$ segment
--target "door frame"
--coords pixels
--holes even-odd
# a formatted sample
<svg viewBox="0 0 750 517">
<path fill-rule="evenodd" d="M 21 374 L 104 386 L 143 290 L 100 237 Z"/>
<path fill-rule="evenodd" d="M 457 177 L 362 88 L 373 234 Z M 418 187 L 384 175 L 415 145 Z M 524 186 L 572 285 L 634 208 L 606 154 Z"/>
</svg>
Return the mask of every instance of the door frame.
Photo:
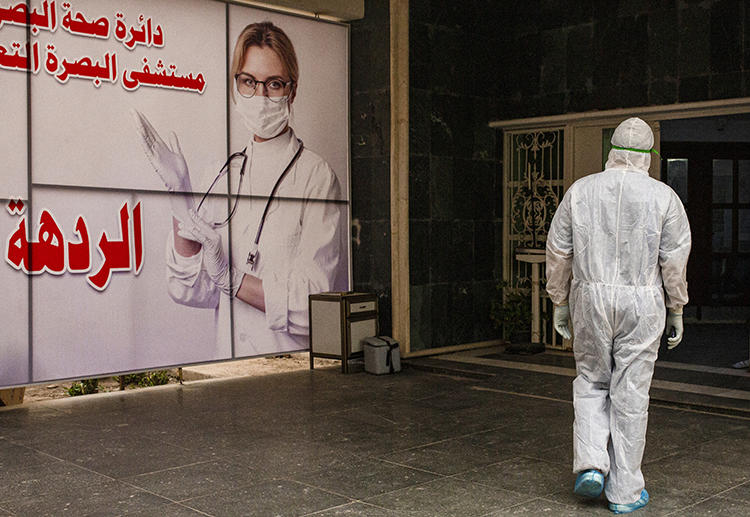
<svg viewBox="0 0 750 517">
<path fill-rule="evenodd" d="M 601 129 L 609 127 L 614 127 L 625 118 L 637 116 L 649 123 L 654 131 L 654 146 L 658 151 L 660 147 L 660 121 L 673 119 L 694 118 L 750 113 L 750 97 L 732 99 L 608 110 L 573 113 L 560 115 L 493 121 L 489 123 L 489 127 L 503 131 L 503 149 L 507 150 L 506 135 L 520 131 L 539 131 L 564 126 L 563 168 L 564 191 L 578 178 L 601 170 L 602 153 L 601 144 Z M 508 243 L 508 204 L 505 202 L 503 217 L 504 234 L 503 243 Z M 568 340 L 558 343 L 553 331 L 552 343 L 547 343 L 554 348 L 571 349 L 573 344 Z M 503 278 L 507 280 L 509 259 L 507 245 L 503 245 Z M 651 175 L 657 179 L 661 177 L 660 160 L 652 160 Z M 502 177 L 508 177 L 509 160 L 504 155 Z"/>
</svg>

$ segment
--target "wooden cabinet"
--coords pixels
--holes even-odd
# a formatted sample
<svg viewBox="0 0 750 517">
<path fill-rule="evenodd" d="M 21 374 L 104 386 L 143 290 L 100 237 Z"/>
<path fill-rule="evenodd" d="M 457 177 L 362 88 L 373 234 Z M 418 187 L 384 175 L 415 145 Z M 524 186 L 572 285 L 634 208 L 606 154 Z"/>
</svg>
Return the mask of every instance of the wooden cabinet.
<svg viewBox="0 0 750 517">
<path fill-rule="evenodd" d="M 309 295 L 310 329 L 310 368 L 314 368 L 314 357 L 320 357 L 338 359 L 342 360 L 342 372 L 348 373 L 348 360 L 353 357 L 362 357 L 363 353 L 362 339 L 378 335 L 378 303 L 376 294 L 349 292 L 333 292 Z"/>
</svg>

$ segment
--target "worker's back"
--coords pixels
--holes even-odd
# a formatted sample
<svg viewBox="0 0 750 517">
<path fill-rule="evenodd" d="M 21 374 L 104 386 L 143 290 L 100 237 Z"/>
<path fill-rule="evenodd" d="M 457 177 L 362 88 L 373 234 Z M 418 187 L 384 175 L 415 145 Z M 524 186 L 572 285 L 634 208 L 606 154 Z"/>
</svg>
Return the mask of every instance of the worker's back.
<svg viewBox="0 0 750 517">
<path fill-rule="evenodd" d="M 604 171 L 580 179 L 571 186 L 556 210 L 547 238 L 547 290 L 553 303 L 560 304 L 567 300 L 570 288 L 569 281 L 572 272 L 574 292 L 577 285 L 588 284 L 594 298 L 606 297 L 610 304 L 615 303 L 614 295 L 608 296 L 599 288 L 609 286 L 626 298 L 636 291 L 648 290 L 652 295 L 658 290 L 660 301 L 662 284 L 667 295 L 666 306 L 670 308 L 684 305 L 688 300 L 685 273 L 690 247 L 690 227 L 680 199 L 670 187 L 648 175 L 653 149 L 653 133 L 642 119 L 631 118 L 618 125 L 612 137 L 612 145 Z"/>
<path fill-rule="evenodd" d="M 661 285 L 659 266 L 659 251 L 663 224 L 672 204 L 680 202 L 673 190 L 665 184 L 649 177 L 646 172 L 635 169 L 608 169 L 600 173 L 585 177 L 575 183 L 569 191 L 574 256 L 573 267 L 573 277 L 577 280 L 615 285 L 644 286 Z"/>
</svg>

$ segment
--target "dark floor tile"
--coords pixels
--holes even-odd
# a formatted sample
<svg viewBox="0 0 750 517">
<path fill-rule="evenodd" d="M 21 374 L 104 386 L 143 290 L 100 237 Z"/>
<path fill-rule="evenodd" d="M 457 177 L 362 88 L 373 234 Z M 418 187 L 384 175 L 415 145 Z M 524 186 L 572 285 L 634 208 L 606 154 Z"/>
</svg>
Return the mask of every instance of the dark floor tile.
<svg viewBox="0 0 750 517">
<path fill-rule="evenodd" d="M 68 440 L 68 436 L 72 441 L 78 436 L 95 436 L 103 431 L 99 428 L 93 427 L 81 424 L 73 421 L 77 417 L 74 415 L 65 415 L 59 416 L 59 415 L 45 422 L 41 421 L 37 424 L 28 424 L 13 430 L 10 433 L 9 439 L 16 443 L 28 446 L 36 449 L 35 444 L 63 441 Z"/>
<path fill-rule="evenodd" d="M 36 449 L 72 463 L 115 478 L 127 477 L 139 474 L 163 470 L 169 468 L 190 464 L 210 458 L 208 454 L 188 450 L 144 437 L 121 435 L 115 431 L 105 433 L 100 431 L 89 430 L 78 434 L 66 434 L 55 438 L 51 437 L 44 441 L 35 441 L 32 446 Z"/>
<path fill-rule="evenodd" d="M 187 451 L 191 454 L 195 452 L 203 459 L 210 460 L 231 454 L 238 448 L 244 449 L 247 445 L 259 440 L 268 439 L 275 435 L 267 431 L 273 429 L 271 423 L 265 430 L 251 429 L 241 429 L 230 421 L 218 418 L 202 422 L 197 422 L 190 418 L 175 425 L 175 419 L 172 423 L 162 422 L 146 425 L 143 430 L 142 436 L 154 442 L 161 443 Z"/>
<path fill-rule="evenodd" d="M 402 514 L 396 511 L 387 509 L 370 504 L 361 502 L 355 502 L 311 514 L 311 516 L 320 517 L 335 517 L 339 516 L 352 517 L 400 517 Z"/>
<path fill-rule="evenodd" d="M 442 392 L 433 394 L 433 396 L 421 400 L 420 403 L 426 407 L 437 409 L 443 411 L 455 411 L 475 407 L 478 405 L 484 405 L 492 399 L 492 395 L 483 392 L 479 392 L 471 389 L 471 386 L 462 386 L 454 392 Z"/>
<path fill-rule="evenodd" d="M 750 480 L 750 474 L 747 470 L 734 467 L 730 467 L 696 459 L 691 456 L 690 451 L 686 451 L 684 454 L 643 465 L 642 469 L 647 483 L 647 487 L 669 487 L 678 486 L 686 492 L 697 492 L 710 495 L 738 486 Z"/>
<path fill-rule="evenodd" d="M 79 425 L 68 423 L 69 416 L 68 412 L 48 408 L 34 404 L 29 404 L 29 407 L 14 408 L 0 412 L 0 439 L 9 439 L 13 440 L 20 439 L 26 440 L 37 434 L 49 434 L 60 431 L 63 427 L 80 427 Z M 61 408 L 66 407 L 61 404 Z"/>
<path fill-rule="evenodd" d="M 649 422 L 643 459 L 642 464 L 652 463 L 683 452 L 687 449 L 695 446 L 705 439 L 701 437 L 701 433 L 695 433 L 685 432 L 685 429 L 670 425 L 658 425 L 653 422 Z"/>
<path fill-rule="evenodd" d="M 443 412 L 431 419 L 410 422 L 402 428 L 409 434 L 409 439 L 401 443 L 397 447 L 391 448 L 391 451 L 403 450 L 419 446 L 423 446 L 443 440 L 457 438 L 488 430 L 495 429 L 502 426 L 495 423 L 489 423 L 480 418 L 474 418 L 461 411 L 456 412 Z"/>
<path fill-rule="evenodd" d="M 570 468 L 536 459 L 521 457 L 516 457 L 504 462 L 472 470 L 458 475 L 458 478 L 479 483 L 491 487 L 532 495 L 536 497 L 559 492 L 569 486 L 573 479 L 573 475 Z"/>
<path fill-rule="evenodd" d="M 258 481 L 258 474 L 249 467 L 221 461 L 210 461 L 156 472 L 123 479 L 123 481 L 174 501 L 180 501 L 211 494 L 229 487 L 248 485 Z"/>
<path fill-rule="evenodd" d="M 378 456 L 402 449 L 431 443 L 452 436 L 442 429 L 430 426 L 425 423 L 416 423 L 404 426 L 396 426 L 388 428 L 379 428 L 362 423 L 357 423 L 337 415 L 309 423 L 303 426 L 296 426 L 289 431 L 319 443 L 320 447 L 329 447 L 334 445 L 339 452 L 361 456 Z"/>
<path fill-rule="evenodd" d="M 62 461 L 52 463 L 32 464 L 22 467 L 0 470 L 0 486 L 3 487 L 0 493 L 0 500 L 16 500 L 31 497 L 41 496 L 51 492 L 63 491 L 72 485 L 83 486 L 101 484 L 112 479 L 76 466 L 68 462 Z"/>
<path fill-rule="evenodd" d="M 14 443 L 9 440 L 0 440 L 0 473 L 21 467 L 26 467 L 31 465 L 53 463 L 59 461 L 59 459 L 25 446 Z"/>
<path fill-rule="evenodd" d="M 551 425 L 547 427 L 541 425 L 545 420 L 541 420 L 530 424 L 504 427 L 489 431 L 474 434 L 466 439 L 476 446 L 494 451 L 505 459 L 509 459 L 521 455 L 527 455 L 546 460 L 548 452 L 561 446 L 572 448 L 572 430 Z M 559 458 L 555 458 L 554 462 L 559 464 L 563 461 Z"/>
<path fill-rule="evenodd" d="M 398 428 L 399 424 L 397 421 L 384 415 L 379 409 L 381 407 L 387 407 L 391 405 L 393 401 L 377 401 L 375 406 L 368 405 L 364 407 L 355 408 L 344 411 L 337 412 L 335 416 L 345 422 L 349 422 L 353 425 L 360 426 L 366 426 L 380 428 L 384 430 Z"/>
<path fill-rule="evenodd" d="M 394 511 L 399 515 L 407 515 L 417 517 L 450 516 L 460 517 L 479 516 L 516 504 L 524 500 L 527 496 L 514 492 L 490 487 L 453 478 L 436 480 L 432 482 L 376 497 L 367 499 L 366 502 Z"/>
<path fill-rule="evenodd" d="M 722 497 L 729 499 L 746 502 L 750 502 L 750 481 L 737 487 L 722 493 Z"/>
<path fill-rule="evenodd" d="M 680 516 L 690 517 L 705 516 L 709 515 L 713 516 L 717 515 L 722 516 L 743 516 L 750 515 L 750 503 L 732 500 L 721 497 L 714 497 L 709 499 L 688 508 L 685 508 L 680 511 Z"/>
<path fill-rule="evenodd" d="M 336 413 L 335 418 L 341 422 L 352 421 L 363 423 L 371 422 L 378 427 L 391 428 L 398 428 L 427 421 L 435 421 L 439 424 L 448 420 L 451 415 L 437 409 L 426 407 L 418 400 L 412 400 L 404 398 L 393 400 L 378 401 L 368 405 L 366 411 L 372 416 L 362 416 L 362 412 L 352 412 L 348 411 Z M 309 430 L 314 432 L 322 430 L 323 422 L 316 429 L 313 425 Z M 307 430 L 302 428 L 303 432 Z"/>
<path fill-rule="evenodd" d="M 0 507 L 5 508 L 17 516 L 32 516 L 83 515 L 113 516 L 146 509 L 162 505 L 169 501 L 116 480 L 110 480 L 79 484 L 76 477 L 71 477 L 67 486 L 61 489 L 7 501 L 0 501 Z"/>
<path fill-rule="evenodd" d="M 655 485 L 646 477 L 646 487 L 650 496 L 650 500 L 647 506 L 643 511 L 643 515 L 667 515 L 678 511 L 687 506 L 705 499 L 705 495 L 698 492 L 686 490 L 681 487 Z M 580 498 L 573 493 L 573 482 L 575 478 L 571 476 L 571 483 L 567 489 L 544 498 L 568 506 L 574 507 L 578 512 L 589 514 L 606 510 L 611 515 L 608 511 L 605 493 L 595 500 Z"/>
<path fill-rule="evenodd" d="M 730 436 L 728 435 L 710 442 L 701 443 L 686 452 L 690 457 L 719 465 L 734 467 L 750 472 L 750 441 L 743 437 Z"/>
<path fill-rule="evenodd" d="M 507 369 L 501 369 L 502 375 L 495 376 L 484 384 L 505 391 L 516 393 L 520 396 L 529 395 L 541 396 L 572 401 L 572 385 L 573 377 L 561 376 L 550 374 L 542 374 L 536 373 L 532 376 L 526 371 Z"/>
<path fill-rule="evenodd" d="M 606 501 L 602 500 L 588 500 L 579 502 L 573 506 L 542 498 L 537 498 L 490 514 L 486 517 L 502 517 L 516 515 L 534 516 L 543 515 L 548 515 L 558 517 L 576 517 L 582 514 L 596 516 L 611 516 L 612 514 L 607 507 Z"/>
<path fill-rule="evenodd" d="M 727 432 L 726 436 L 736 438 L 742 438 L 750 441 L 750 423 L 747 421 L 740 421 L 734 420 L 734 424 L 738 427 L 732 429 Z"/>
<path fill-rule="evenodd" d="M 266 517 L 271 515 L 280 517 L 287 516 L 298 516 L 342 505 L 352 501 L 347 498 L 289 480 L 274 480 L 242 488 L 235 487 L 209 496 L 205 496 L 187 501 L 183 504 L 189 507 L 214 516 L 238 516 L 236 515 Z"/>
<path fill-rule="evenodd" d="M 450 412 L 449 418 L 455 421 L 455 431 L 452 436 L 460 436 L 501 429 L 513 426 L 518 425 L 523 415 L 510 415 L 501 410 L 496 410 L 492 404 L 487 404 L 476 407 Z M 443 423 L 443 429 L 450 429 L 450 423 Z"/>
<path fill-rule="evenodd" d="M 555 433 L 568 430 L 572 436 L 573 413 L 572 404 L 568 402 L 549 402 L 513 394 L 498 392 L 491 388 L 481 392 L 488 398 L 483 400 L 477 399 L 475 405 L 463 410 L 455 411 L 454 413 L 470 419 L 479 421 L 492 428 L 508 427 L 521 428 L 526 428 L 545 425 L 547 418 L 553 419 L 546 428 L 554 427 Z"/>
<path fill-rule="evenodd" d="M 528 457 L 545 460 L 546 461 L 559 464 L 571 469 L 573 464 L 573 450 L 572 439 L 565 442 L 565 444 L 556 446 L 549 449 L 544 448 L 531 450 L 523 454 Z"/>
<path fill-rule="evenodd" d="M 693 436 L 696 441 L 706 441 L 726 435 L 744 431 L 748 432 L 747 436 L 750 437 L 750 426 L 747 421 L 715 414 L 662 406 L 658 404 L 652 404 L 649 410 L 649 425 L 653 424 L 661 428 L 669 427 L 682 429 L 685 435 Z"/>
<path fill-rule="evenodd" d="M 359 459 L 359 456 L 347 450 L 338 444 L 324 440 L 314 440 L 307 438 L 299 438 L 292 434 L 280 432 L 276 438 L 263 438 L 254 440 L 250 437 L 238 438 L 234 444 L 224 449 L 222 459 L 251 468 L 259 478 L 277 478 L 303 474 L 313 471 L 336 468 L 347 465 Z"/>
<path fill-rule="evenodd" d="M 437 475 L 383 461 L 371 459 L 363 459 L 344 466 L 312 472 L 304 475 L 293 475 L 292 479 L 354 499 L 362 499 L 430 481 L 436 479 Z"/>
<path fill-rule="evenodd" d="M 484 428 L 492 428 L 500 426 L 495 415 L 495 401 L 490 396 L 482 399 L 474 399 L 476 405 L 472 405 L 459 409 L 447 409 L 440 406 L 440 402 L 431 400 L 437 396 L 433 393 L 432 397 L 416 400 L 400 399 L 370 408 L 380 415 L 400 425 L 416 424 L 429 422 L 442 427 L 451 426 L 458 422 L 462 426 L 460 430 L 465 434 Z M 477 410 L 481 408 L 486 410 L 484 413 Z"/>
<path fill-rule="evenodd" d="M 152 507 L 136 512 L 130 512 L 125 515 L 128 517 L 188 517 L 205 516 L 205 514 L 203 513 L 180 504 L 175 503 Z"/>
<path fill-rule="evenodd" d="M 401 400 L 395 401 L 378 402 L 373 405 L 358 409 L 337 413 L 334 417 L 342 426 L 363 431 L 373 429 L 388 433 L 403 430 L 416 433 L 422 428 L 429 426 L 434 432 L 430 434 L 434 437 L 456 437 L 499 426 L 495 423 L 488 423 L 480 418 L 467 418 L 462 410 L 454 411 L 422 406 L 422 401 L 411 401 Z M 327 418 L 325 425 L 330 428 Z"/>
<path fill-rule="evenodd" d="M 425 470 L 443 475 L 451 475 L 459 473 L 475 468 L 499 462 L 505 458 L 502 453 L 489 448 L 477 447 L 468 437 L 445 440 L 429 445 L 396 452 L 382 456 L 383 459 L 400 464 Z"/>
<path fill-rule="evenodd" d="M 649 422 L 646 445 L 646 457 L 648 462 L 662 455 L 670 455 L 675 452 L 681 452 L 707 442 L 732 436 L 737 437 L 734 433 L 750 427 L 746 421 L 715 415 L 676 408 L 667 408 L 652 404 L 649 410 Z"/>
</svg>

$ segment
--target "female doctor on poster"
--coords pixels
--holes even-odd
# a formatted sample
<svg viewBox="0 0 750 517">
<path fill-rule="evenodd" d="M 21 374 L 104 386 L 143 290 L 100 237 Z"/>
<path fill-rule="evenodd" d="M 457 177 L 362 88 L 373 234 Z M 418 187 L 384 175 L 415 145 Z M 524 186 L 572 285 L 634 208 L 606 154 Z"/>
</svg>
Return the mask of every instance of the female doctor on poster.
<svg viewBox="0 0 750 517">
<path fill-rule="evenodd" d="M 142 114 L 135 113 L 147 156 L 170 192 L 173 226 L 167 245 L 167 283 L 170 296 L 178 303 L 194 307 L 215 308 L 217 312 L 217 340 L 226 345 L 231 324 L 230 305 L 234 298 L 235 355 L 246 356 L 301 350 L 309 347 L 308 294 L 347 289 L 347 262 L 342 252 L 342 238 L 345 204 L 333 200 L 341 200 L 341 189 L 336 176 L 325 160 L 304 146 L 289 125 L 291 110 L 299 83 L 299 69 L 294 47 L 285 33 L 270 22 L 249 24 L 241 33 L 235 45 L 231 67 L 232 103 L 248 130 L 248 142 L 245 151 L 232 155 L 223 169 L 231 166 L 238 195 L 231 198 L 228 218 L 226 197 L 205 197 L 196 205 L 193 198 L 189 171 L 175 134 L 167 146 Z M 231 222 L 231 255 L 227 244 L 227 233 L 221 229 L 230 218 Z M 244 168 L 241 178 L 235 173 Z"/>
</svg>

